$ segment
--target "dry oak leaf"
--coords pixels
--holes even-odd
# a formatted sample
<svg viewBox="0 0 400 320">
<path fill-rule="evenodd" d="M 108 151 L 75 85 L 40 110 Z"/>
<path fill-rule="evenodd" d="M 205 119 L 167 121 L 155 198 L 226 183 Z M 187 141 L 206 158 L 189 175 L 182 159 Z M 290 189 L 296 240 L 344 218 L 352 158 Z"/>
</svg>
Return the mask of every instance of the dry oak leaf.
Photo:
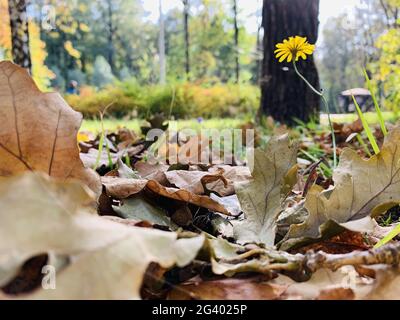
<svg viewBox="0 0 400 320">
<path fill-rule="evenodd" d="M 84 182 L 97 194 L 101 194 L 101 186 L 99 178 L 95 172 L 84 167 L 79 155 L 79 149 L 77 143 L 77 136 L 81 121 L 83 116 L 68 106 L 58 93 L 44 93 L 39 90 L 26 70 L 8 61 L 2 61 L 0 67 L 0 176 L 8 176 L 27 171 L 40 171 L 63 180 L 70 178 L 78 179 Z"/>
<path fill-rule="evenodd" d="M 208 172 L 204 171 L 196 171 L 176 170 L 165 172 L 165 175 L 169 182 L 179 188 L 185 189 L 196 194 L 205 194 L 204 184 L 208 190 L 216 192 L 223 197 L 233 195 L 235 192 L 234 187 L 234 183 L 238 183 L 244 181 L 249 181 L 251 178 L 250 170 L 244 166 L 237 166 L 221 165 L 210 168 Z"/>
<path fill-rule="evenodd" d="M 303 224 L 292 225 L 280 249 L 285 250 L 306 244 L 322 237 L 333 235 L 344 228 L 356 232 L 370 232 L 375 229 L 375 224 L 371 218 L 383 213 L 400 202 L 400 127 L 396 127 L 389 133 L 379 154 L 373 156 L 367 160 L 363 159 L 353 150 L 346 147 L 340 157 L 340 164 L 334 172 L 334 178 L 335 188 L 327 190 L 323 190 L 317 186 L 312 187 L 307 196 L 305 205 L 310 215 Z"/>
<path fill-rule="evenodd" d="M 270 281 L 270 285 L 286 285 L 287 289 L 281 296 L 282 299 L 287 300 L 354 300 L 364 299 L 365 296 L 373 290 L 373 280 L 371 279 L 359 276 L 352 266 L 346 266 L 334 271 L 326 269 L 319 269 L 307 282 L 297 282 L 284 275 L 279 275 L 277 278 Z"/>
<path fill-rule="evenodd" d="M 366 300 L 400 300 L 400 269 L 397 267 L 380 266 L 376 266 L 373 270 L 375 271 L 375 276 L 376 280 L 374 283 L 373 291 L 372 289 L 367 296 L 363 297 Z"/>
<path fill-rule="evenodd" d="M 192 299 L 201 300 L 277 300 L 284 293 L 287 288 L 287 285 L 270 284 L 261 277 L 257 276 L 249 279 L 227 279 L 208 281 L 189 281 L 177 287 L 169 294 L 168 299 L 173 300 L 188 300 Z"/>
<path fill-rule="evenodd" d="M 197 195 L 186 190 L 174 188 L 168 188 L 153 180 L 137 179 L 133 179 L 114 177 L 102 177 L 101 180 L 106 189 L 107 195 L 119 199 L 123 199 L 140 192 L 145 188 L 161 196 L 175 200 L 193 204 L 207 209 L 227 215 L 231 215 L 225 207 L 216 201 L 207 196 Z"/>
<path fill-rule="evenodd" d="M 184 189 L 196 194 L 204 194 L 204 189 L 200 179 L 211 174 L 209 172 L 201 171 L 174 170 L 172 171 L 168 171 L 164 173 L 169 182 L 179 188 Z"/>
<path fill-rule="evenodd" d="M 86 207 L 86 203 L 94 198 L 79 182 L 60 182 L 38 173 L 28 173 L 22 176 L 7 178 L 0 178 L 0 260 L 0 287 L 6 285 L 18 271 L 23 263 L 30 258 L 49 251 L 56 255 L 69 258 L 69 263 L 61 269 L 57 270 L 56 289 L 50 290 L 38 288 L 30 294 L 17 296 L 17 298 L 30 299 L 140 299 L 140 289 L 147 267 L 153 262 L 167 269 L 175 265 L 183 267 L 193 260 L 204 243 L 204 236 L 177 240 L 177 234 L 152 229 L 129 226 L 108 220 L 98 216 Z"/>
<path fill-rule="evenodd" d="M 282 210 L 282 202 L 286 196 L 284 190 L 292 189 L 286 185 L 289 180 L 285 179 L 297 162 L 297 145 L 291 145 L 288 135 L 284 135 L 279 137 L 273 137 L 268 144 L 266 150 L 254 149 L 254 167 L 252 171 L 252 180 L 248 182 L 242 182 L 235 185 L 236 192 L 240 202 L 241 207 L 245 215 L 245 220 L 239 221 L 234 223 L 234 234 L 239 243 L 262 243 L 268 246 L 273 246 L 276 232 L 278 215 Z"/>
</svg>

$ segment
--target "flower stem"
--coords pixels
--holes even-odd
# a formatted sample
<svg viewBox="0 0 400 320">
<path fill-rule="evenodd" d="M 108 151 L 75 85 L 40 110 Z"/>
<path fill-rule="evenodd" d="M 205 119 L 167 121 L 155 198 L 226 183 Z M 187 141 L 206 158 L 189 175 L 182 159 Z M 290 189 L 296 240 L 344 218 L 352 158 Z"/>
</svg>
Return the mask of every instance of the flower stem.
<svg viewBox="0 0 400 320">
<path fill-rule="evenodd" d="M 324 95 L 321 94 L 321 97 L 325 107 L 328 117 L 329 124 L 331 132 L 333 149 L 333 154 L 334 168 L 338 167 L 337 166 L 337 154 L 336 139 L 333 126 L 331 119 L 330 111 L 329 110 L 329 106 Z"/>
<path fill-rule="evenodd" d="M 314 93 L 321 97 L 325 107 L 325 110 L 328 116 L 328 120 L 331 132 L 333 149 L 333 156 L 334 168 L 338 167 L 337 166 L 337 153 L 336 140 L 333 125 L 331 119 L 331 115 L 330 113 L 328 104 L 326 99 L 323 94 L 312 86 L 309 82 L 299 71 L 296 64 L 295 60 L 293 60 L 293 63 L 294 69 L 296 73 L 307 85 Z"/>
</svg>

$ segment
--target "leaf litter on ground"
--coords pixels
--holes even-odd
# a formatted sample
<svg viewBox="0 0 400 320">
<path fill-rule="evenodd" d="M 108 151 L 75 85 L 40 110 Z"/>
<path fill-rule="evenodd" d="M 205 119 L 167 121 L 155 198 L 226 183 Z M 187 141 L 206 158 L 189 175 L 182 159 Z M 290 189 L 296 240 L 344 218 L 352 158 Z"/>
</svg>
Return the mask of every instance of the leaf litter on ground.
<svg viewBox="0 0 400 320">
<path fill-rule="evenodd" d="M 181 163 L 175 164 L 146 162 L 147 150 L 153 145 L 128 129 L 106 134 L 108 153 L 101 156 L 100 137 L 80 138 L 78 151 L 77 137 L 81 116 L 70 108 L 58 94 L 42 94 L 24 70 L 8 62 L 1 62 L 0 67 L 0 114 L 5 124 L 0 131 L 0 283 L 2 299 L 135 299 L 154 297 L 174 299 L 359 299 L 400 298 L 396 285 L 399 281 L 400 246 L 395 240 L 377 250 L 371 247 L 392 230 L 393 226 L 380 227 L 374 219 L 399 203 L 399 128 L 391 128 L 379 154 L 367 159 L 356 139 L 348 139 L 353 133 L 361 134 L 360 123 L 335 127 L 340 149 L 340 166 L 333 171 L 333 180 L 323 174 L 328 172 L 331 153 L 328 134 L 315 135 L 311 127 L 308 137 L 300 135 L 302 153 L 298 153 L 298 145 L 291 142 L 288 134 L 272 137 L 266 147 L 254 149 L 254 164 L 250 169 L 239 160 L 236 165 Z M 43 276 L 40 271 L 45 264 L 54 265 L 57 275 L 56 290 L 45 290 L 40 286 Z M 163 152 L 184 152 L 203 143 L 200 138 L 179 139 L 176 147 Z M 163 115 L 156 115 L 143 130 L 143 134 L 154 128 L 169 129 Z M 102 178 L 89 168 L 102 156 L 96 170 Z M 278 129 L 273 132 L 286 133 L 287 128 Z M 309 154 L 306 162 L 297 157 Z M 383 138 L 375 131 L 379 142 Z M 317 159 L 325 154 L 328 159 Z M 313 143 L 321 145 L 315 150 Z"/>
</svg>

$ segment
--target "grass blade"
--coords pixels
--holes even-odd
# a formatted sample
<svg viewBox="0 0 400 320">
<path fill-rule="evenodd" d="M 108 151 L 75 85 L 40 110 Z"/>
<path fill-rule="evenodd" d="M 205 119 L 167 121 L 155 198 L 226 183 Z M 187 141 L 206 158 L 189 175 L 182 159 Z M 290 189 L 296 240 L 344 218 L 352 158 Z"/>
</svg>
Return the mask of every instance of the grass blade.
<svg viewBox="0 0 400 320">
<path fill-rule="evenodd" d="M 365 68 L 363 69 L 365 78 L 367 83 L 368 89 L 371 93 L 371 94 L 375 108 L 378 118 L 381 128 L 382 131 L 385 137 L 388 133 L 386 128 L 382 112 L 375 95 L 373 89 L 370 79 Z"/>
<path fill-rule="evenodd" d="M 400 234 L 400 224 L 399 224 L 374 246 L 374 248 L 378 248 L 386 244 L 398 235 Z"/>
<path fill-rule="evenodd" d="M 320 166 L 326 177 L 331 178 L 333 174 L 333 170 L 327 166 L 327 165 L 322 162 L 321 161 Z M 298 150 L 311 160 L 315 162 L 318 162 L 319 160 L 308 152 L 302 149 Z"/>
<path fill-rule="evenodd" d="M 101 156 L 103 151 L 104 137 L 104 133 L 103 130 L 100 136 L 99 143 L 98 153 L 95 164 L 93 167 L 94 171 L 95 170 L 99 167 Z"/>
<path fill-rule="evenodd" d="M 380 150 L 378 146 L 375 138 L 372 133 L 370 129 L 367 121 L 365 117 L 354 96 L 355 95 L 352 95 L 353 101 L 357 110 L 358 114 L 360 118 L 365 131 L 368 138 L 370 142 L 372 147 L 375 154 L 379 154 L 380 152 Z"/>
<path fill-rule="evenodd" d="M 99 112 L 100 116 L 101 132 L 99 143 L 98 153 L 95 164 L 93 168 L 95 170 L 97 169 L 100 163 L 101 158 L 103 150 L 104 142 L 106 143 L 106 149 L 108 157 L 109 165 L 113 170 L 113 164 L 110 149 L 108 143 L 106 139 L 106 133 L 104 125 L 104 115 L 109 107 L 110 107 L 115 103 L 113 102 L 112 102 L 104 108 L 104 110 Z"/>
<path fill-rule="evenodd" d="M 372 155 L 368 148 L 368 147 L 362 138 L 358 133 L 356 136 L 358 141 L 360 144 L 364 149 L 364 150 L 369 157 L 373 156 Z"/>
</svg>

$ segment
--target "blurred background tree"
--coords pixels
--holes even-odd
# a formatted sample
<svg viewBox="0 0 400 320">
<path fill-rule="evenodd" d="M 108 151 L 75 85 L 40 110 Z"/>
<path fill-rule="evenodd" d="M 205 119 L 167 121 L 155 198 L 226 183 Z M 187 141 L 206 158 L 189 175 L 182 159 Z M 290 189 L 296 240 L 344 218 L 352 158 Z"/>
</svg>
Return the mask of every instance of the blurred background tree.
<svg viewBox="0 0 400 320">
<path fill-rule="evenodd" d="M 374 82 L 376 90 L 384 100 L 384 105 L 386 109 L 395 111 L 396 113 L 399 111 L 400 101 L 400 0 L 381 0 L 381 9 L 384 13 L 384 18 L 383 22 L 386 28 L 386 30 L 376 39 L 376 47 L 379 53 L 374 60 L 369 61 L 369 67 L 371 72 L 374 76 Z"/>
<path fill-rule="evenodd" d="M 300 0 L 288 1 L 293 10 L 293 28 L 288 28 L 275 19 L 266 29 L 261 24 L 263 0 L 251 0 L 253 10 L 249 12 L 247 6 L 250 0 L 176 0 L 173 7 L 165 6 L 164 14 L 165 36 L 166 86 L 155 88 L 160 81 L 159 21 L 157 15 L 158 0 L 152 0 L 156 5 L 150 13 L 147 0 L 26 0 L 26 23 L 23 51 L 12 35 L 12 20 L 9 14 L 16 0 L 0 0 L 0 59 L 13 59 L 13 50 L 27 53 L 25 44 L 29 44 L 32 74 L 41 88 L 54 88 L 64 93 L 72 81 L 78 82 L 81 95 L 75 102 L 77 108 L 84 111 L 82 105 L 90 105 L 90 110 L 96 110 L 115 100 L 115 108 L 120 109 L 128 104 L 139 109 L 146 103 L 168 113 L 173 99 L 176 105 L 183 104 L 176 114 L 190 116 L 201 114 L 196 109 L 203 108 L 206 115 L 228 115 L 235 116 L 248 109 L 253 117 L 259 106 L 259 81 L 263 87 L 263 113 L 273 115 L 277 120 L 293 123 L 293 116 L 307 121 L 317 111 L 318 105 L 315 97 L 299 84 L 294 85 L 290 80 L 291 70 L 283 71 L 280 64 L 266 72 L 266 61 L 277 63 L 271 54 L 274 45 L 286 36 L 304 33 L 312 43 L 316 40 L 318 13 L 315 5 L 309 8 Z M 326 90 L 331 111 L 341 111 L 338 105 L 338 96 L 346 89 L 365 86 L 362 68 L 366 67 L 384 107 L 388 110 L 397 110 L 400 100 L 399 16 L 400 0 L 359 0 L 357 5 L 324 22 L 315 56 L 321 85 Z M 264 51 L 263 34 L 268 45 L 262 79 L 260 78 Z M 153 101 L 143 103 L 141 91 L 154 97 Z M 265 86 L 270 75 L 274 77 L 276 86 Z M 317 83 L 316 69 L 312 66 L 310 78 Z M 219 107 L 214 111 L 205 102 Z M 229 98 L 229 92 L 234 92 L 236 99 Z M 286 103 L 289 97 L 292 101 L 289 108 Z M 248 20 L 253 21 L 253 27 L 249 28 Z M 91 98 L 96 93 L 100 98 Z M 304 64 L 303 72 L 309 68 Z M 326 4 L 329 0 L 319 0 Z M 266 0 L 268 4 L 276 1 Z"/>
<path fill-rule="evenodd" d="M 25 68 L 30 72 L 32 68 L 32 63 L 31 58 L 29 38 L 29 27 L 27 9 L 27 1 L 23 0 L 15 1 L 17 0 L 8 0 L 8 7 L 9 19 L 6 19 L 10 22 L 11 36 L 12 47 L 11 49 L 13 60 L 18 64 Z"/>
</svg>

